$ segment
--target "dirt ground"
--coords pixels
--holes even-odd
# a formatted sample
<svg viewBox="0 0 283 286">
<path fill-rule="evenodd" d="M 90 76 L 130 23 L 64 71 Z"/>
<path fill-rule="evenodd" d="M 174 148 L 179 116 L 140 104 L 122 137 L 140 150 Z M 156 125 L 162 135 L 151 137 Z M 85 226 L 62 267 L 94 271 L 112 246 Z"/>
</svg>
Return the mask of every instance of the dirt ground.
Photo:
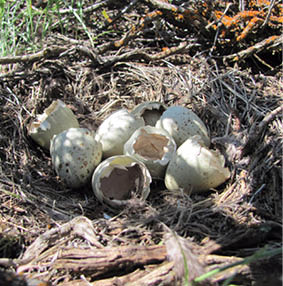
<svg viewBox="0 0 283 286">
<path fill-rule="evenodd" d="M 46 38 L 41 52 L 24 57 L 9 57 L 1 60 L 0 91 L 0 203 L 0 264 L 3 268 L 16 271 L 26 278 L 49 282 L 53 285 L 178 285 L 184 276 L 183 262 L 170 258 L 169 248 L 183 244 L 191 273 L 190 281 L 204 272 L 238 262 L 262 248 L 272 250 L 282 246 L 282 55 L 280 23 L 282 19 L 282 4 L 276 0 L 267 19 L 268 8 L 247 1 L 246 11 L 264 11 L 265 14 L 253 13 L 253 17 L 240 14 L 239 1 L 209 1 L 144 1 L 87 1 L 84 6 L 86 26 L 93 36 L 93 45 L 82 27 L 71 16 L 63 31 L 59 23 Z M 49 153 L 38 146 L 26 133 L 29 123 L 56 99 L 62 99 L 73 111 L 82 126 L 94 131 L 109 114 L 121 108 L 132 110 L 137 104 L 147 101 L 160 101 L 168 106 L 181 105 L 192 109 L 204 122 L 210 131 L 212 144 L 210 148 L 218 150 L 225 156 L 226 164 L 231 172 L 231 178 L 217 189 L 201 194 L 168 191 L 162 181 L 153 181 L 150 195 L 145 203 L 132 201 L 126 209 L 116 212 L 99 203 L 93 194 L 90 184 L 79 190 L 70 189 L 56 176 Z M 259 259 L 248 265 L 239 265 L 209 278 L 203 285 L 221 285 L 228 278 L 236 285 L 281 285 L 282 269 L 281 255 Z M 37 9 L 43 9 L 46 1 L 35 3 Z M 98 263 L 93 257 L 104 257 L 106 261 Z M 233 23 L 225 26 L 226 14 Z M 258 19 L 254 27 L 250 23 L 254 17 Z M 229 11 L 216 18 L 229 5 Z M 247 24 L 251 26 L 251 31 L 246 31 Z M 164 244 L 168 251 L 164 255 Z M 92 250 L 95 254 L 87 256 Z"/>
</svg>

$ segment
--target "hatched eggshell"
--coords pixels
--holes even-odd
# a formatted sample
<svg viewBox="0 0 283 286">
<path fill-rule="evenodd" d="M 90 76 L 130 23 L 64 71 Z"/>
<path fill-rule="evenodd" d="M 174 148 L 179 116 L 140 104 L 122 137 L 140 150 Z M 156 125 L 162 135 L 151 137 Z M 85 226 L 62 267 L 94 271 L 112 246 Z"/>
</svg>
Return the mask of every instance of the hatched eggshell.
<svg viewBox="0 0 283 286">
<path fill-rule="evenodd" d="M 167 108 L 168 107 L 164 104 L 160 102 L 154 101 L 149 101 L 141 103 L 134 108 L 131 113 L 135 115 L 144 119 L 145 125 L 155 126 L 156 123 L 160 118 L 163 113 Z"/>
<path fill-rule="evenodd" d="M 100 163 L 102 156 L 102 147 L 100 143 L 94 139 L 94 133 L 84 128 L 71 128 L 64 131 L 53 137 L 51 141 L 50 152 L 52 160 L 52 163 L 58 176 L 64 180 L 67 185 L 73 188 L 77 188 L 82 186 L 89 182 L 95 168 Z"/>
<path fill-rule="evenodd" d="M 105 119 L 102 123 L 97 130 L 95 138 L 97 141 L 101 142 L 102 146 L 103 153 L 103 157 L 106 158 L 116 155 L 123 155 L 123 148 L 126 141 L 128 140 L 135 130 L 144 125 L 144 120 L 141 118 L 137 118 L 135 115 L 131 114 L 125 109 L 122 109 L 115 112 Z"/>
<path fill-rule="evenodd" d="M 92 188 L 96 196 L 101 203 L 105 203 L 113 207 L 121 207 L 126 205 L 128 200 L 137 197 L 144 201 L 148 197 L 150 190 L 151 177 L 149 171 L 143 163 L 130 156 L 122 155 L 116 155 L 108 158 L 100 163 L 95 170 L 92 177 Z"/>
<path fill-rule="evenodd" d="M 205 144 L 208 148 L 210 144 L 210 140 L 207 128 L 199 117 L 192 111 L 182 106 L 171 106 L 165 111 L 157 122 L 156 125 L 157 128 L 161 128 L 167 131 L 174 139 L 178 147 L 189 138 L 195 135 L 199 135 Z"/>
<path fill-rule="evenodd" d="M 71 109 L 67 107 L 65 103 L 60 100 L 57 100 L 52 102 L 52 103 L 49 107 L 45 109 L 43 114 L 38 115 L 36 119 L 28 126 L 28 133 L 34 141 L 42 147 L 49 150 L 50 146 L 50 141 L 54 135 L 58 134 L 63 131 L 72 127 L 77 128 L 79 127 L 79 123 Z"/>
<path fill-rule="evenodd" d="M 149 170 L 152 177 L 155 178 L 164 178 L 165 171 L 166 167 L 171 159 L 176 150 L 176 144 L 174 140 L 165 130 L 161 129 L 151 126 L 144 126 L 136 130 L 125 144 L 124 147 L 124 154 L 127 155 L 132 156 L 146 165 Z"/>
<path fill-rule="evenodd" d="M 178 148 L 176 153 L 168 165 L 165 176 L 165 184 L 168 190 L 174 190 L 182 189 L 187 190 L 192 190 L 192 192 L 198 192 L 205 191 L 218 186 L 226 181 L 230 177 L 230 173 L 229 169 L 224 167 L 225 161 L 224 156 L 213 150 L 209 150 L 198 136 L 188 139 Z"/>
</svg>

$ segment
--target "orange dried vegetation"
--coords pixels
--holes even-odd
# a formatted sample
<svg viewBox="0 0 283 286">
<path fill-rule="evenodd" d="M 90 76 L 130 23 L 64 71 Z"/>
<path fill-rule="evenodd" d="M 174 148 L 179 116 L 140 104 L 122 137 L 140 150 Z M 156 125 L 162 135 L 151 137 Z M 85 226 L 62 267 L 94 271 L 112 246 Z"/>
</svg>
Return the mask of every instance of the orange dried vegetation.
<svg viewBox="0 0 283 286">
<path fill-rule="evenodd" d="M 238 42 L 246 38 L 248 34 L 254 31 L 261 25 L 265 22 L 268 16 L 267 26 L 274 28 L 278 27 L 278 25 L 282 25 L 283 21 L 283 7 L 282 3 L 276 3 L 269 12 L 269 8 L 272 2 L 264 0 L 253 0 L 248 3 L 247 10 L 239 12 L 235 15 L 231 17 L 226 15 L 221 11 L 213 11 L 215 18 L 220 21 L 224 28 L 220 33 L 221 37 L 225 37 L 227 32 L 231 32 L 235 33 L 236 39 Z M 215 29 L 218 27 L 215 25 L 211 26 Z"/>
</svg>

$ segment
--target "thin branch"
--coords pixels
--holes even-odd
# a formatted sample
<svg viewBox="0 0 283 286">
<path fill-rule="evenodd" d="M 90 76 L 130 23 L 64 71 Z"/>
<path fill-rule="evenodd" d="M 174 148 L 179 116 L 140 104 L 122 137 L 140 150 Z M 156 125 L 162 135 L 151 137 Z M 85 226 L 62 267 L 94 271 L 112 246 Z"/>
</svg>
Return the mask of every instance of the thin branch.
<svg viewBox="0 0 283 286">
<path fill-rule="evenodd" d="M 148 0 L 145 2 L 149 2 L 152 5 L 157 9 L 164 10 L 171 12 L 178 12 L 183 13 L 187 10 L 186 9 L 180 6 L 178 6 L 168 3 L 164 1 L 158 0 Z"/>
<path fill-rule="evenodd" d="M 282 45 L 283 35 L 279 36 L 275 35 L 267 38 L 260 42 L 259 42 L 252 46 L 248 48 L 237 53 L 236 53 L 229 55 L 223 57 L 224 62 L 226 61 L 230 61 L 234 62 L 237 61 L 242 60 L 254 54 L 255 53 L 261 52 L 263 50 L 269 47 L 273 47 L 274 48 L 280 45 Z"/>
<path fill-rule="evenodd" d="M 266 26 L 270 18 L 272 10 L 274 6 L 275 2 L 275 0 L 272 0 L 269 6 L 267 15 L 263 24 L 262 23 L 262 28 Z"/>
<path fill-rule="evenodd" d="M 166 58 L 172 55 L 177 54 L 184 51 L 185 50 L 189 50 L 190 48 L 198 46 L 198 43 L 186 41 L 182 42 L 178 45 L 178 46 L 170 48 L 162 52 L 154 54 L 150 54 L 146 53 L 144 50 L 136 50 L 128 52 L 125 53 L 120 55 L 114 56 L 107 60 L 104 59 L 106 58 L 102 58 L 104 67 L 113 65 L 114 64 L 121 61 L 125 61 L 143 59 L 148 62 L 158 61 Z"/>
<path fill-rule="evenodd" d="M 59 46 L 52 46 L 50 47 L 44 48 L 44 49 L 38 52 L 32 54 L 17 56 L 9 56 L 0 58 L 0 64 L 12 64 L 16 63 L 33 62 L 38 61 L 43 59 L 47 59 L 51 57 L 57 57 L 62 53 L 68 50 L 70 48 L 66 46 L 65 47 Z"/>
</svg>

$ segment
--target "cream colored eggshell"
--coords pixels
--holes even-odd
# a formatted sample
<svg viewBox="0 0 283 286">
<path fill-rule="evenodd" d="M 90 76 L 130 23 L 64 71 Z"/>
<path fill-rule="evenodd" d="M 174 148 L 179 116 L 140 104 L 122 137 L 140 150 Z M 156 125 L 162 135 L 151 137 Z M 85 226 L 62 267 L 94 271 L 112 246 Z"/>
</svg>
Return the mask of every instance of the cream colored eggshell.
<svg viewBox="0 0 283 286">
<path fill-rule="evenodd" d="M 151 177 L 149 171 L 143 163 L 130 156 L 122 155 L 116 155 L 108 158 L 100 163 L 95 170 L 92 177 L 92 188 L 95 195 L 101 203 L 105 203 L 110 206 L 115 207 L 121 207 L 126 205 L 128 200 L 137 197 L 144 201 L 148 197 L 150 190 Z"/>
<path fill-rule="evenodd" d="M 95 168 L 100 163 L 102 156 L 102 147 L 100 143 L 94 139 L 94 133 L 84 128 L 70 128 L 53 137 L 51 141 L 50 152 L 52 160 L 52 163 L 58 176 L 64 180 L 67 185 L 73 188 L 77 188 L 82 186 L 89 182 Z"/>
<path fill-rule="evenodd" d="M 148 101 L 141 103 L 134 108 L 131 113 L 135 115 L 144 119 L 145 125 L 155 126 L 156 123 L 167 108 L 168 107 L 164 104 L 160 102 L 154 101 Z"/>
<path fill-rule="evenodd" d="M 36 119 L 28 126 L 28 133 L 34 141 L 42 147 L 49 150 L 50 146 L 50 141 L 54 135 L 58 134 L 63 131 L 70 128 L 79 128 L 79 123 L 71 109 L 67 107 L 65 103 L 60 100 L 57 100 L 52 102 L 52 103 L 49 107 L 45 109 L 43 114 L 38 115 Z"/>
<path fill-rule="evenodd" d="M 195 137 L 188 139 L 178 148 L 176 153 L 168 165 L 165 176 L 165 184 L 168 190 L 174 190 L 181 189 L 188 190 L 192 189 L 192 192 L 198 192 L 205 191 L 218 186 L 226 181 L 230 177 L 230 173 L 229 169 L 224 167 L 225 161 L 224 156 L 213 150 L 209 150 L 203 143 L 199 137 L 195 135 Z"/>
<path fill-rule="evenodd" d="M 157 122 L 156 125 L 157 128 L 161 128 L 167 131 L 174 139 L 178 147 L 189 138 L 195 135 L 199 135 L 202 139 L 206 146 L 210 146 L 210 140 L 208 131 L 206 127 L 200 118 L 192 111 L 182 106 L 171 106 L 165 111 Z"/>
<path fill-rule="evenodd" d="M 151 126 L 144 126 L 136 130 L 125 144 L 124 147 L 124 154 L 127 155 L 132 156 L 146 165 L 149 170 L 152 177 L 162 179 L 164 178 L 166 166 L 167 166 L 173 155 L 176 151 L 176 144 L 174 140 L 165 130 L 161 129 Z"/>
<path fill-rule="evenodd" d="M 116 155 L 123 155 L 123 148 L 126 141 L 128 140 L 135 130 L 144 125 L 144 120 L 141 118 L 137 118 L 135 115 L 131 114 L 125 109 L 121 109 L 113 113 L 108 117 L 104 120 L 97 130 L 95 138 L 97 141 L 101 142 L 102 146 L 103 153 L 103 157 L 106 158 Z"/>
</svg>

